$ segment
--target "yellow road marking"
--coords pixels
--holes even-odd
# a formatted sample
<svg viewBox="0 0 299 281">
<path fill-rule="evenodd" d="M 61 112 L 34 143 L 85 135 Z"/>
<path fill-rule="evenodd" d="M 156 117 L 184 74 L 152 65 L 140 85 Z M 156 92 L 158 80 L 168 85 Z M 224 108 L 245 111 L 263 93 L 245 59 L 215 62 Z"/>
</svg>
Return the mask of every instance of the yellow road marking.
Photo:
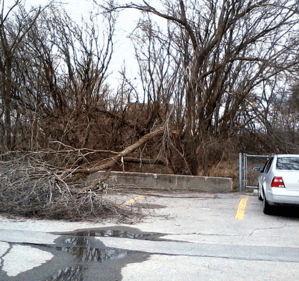
<svg viewBox="0 0 299 281">
<path fill-rule="evenodd" d="M 122 207 L 126 205 L 135 203 L 136 201 L 141 199 L 145 197 L 141 195 L 139 196 L 138 196 L 133 199 L 131 199 L 121 204 L 120 207 Z"/>
<path fill-rule="evenodd" d="M 236 219 L 240 219 L 241 221 L 244 217 L 246 206 L 247 205 L 248 197 L 244 198 L 242 198 L 239 203 L 237 211 L 235 218 Z"/>
</svg>

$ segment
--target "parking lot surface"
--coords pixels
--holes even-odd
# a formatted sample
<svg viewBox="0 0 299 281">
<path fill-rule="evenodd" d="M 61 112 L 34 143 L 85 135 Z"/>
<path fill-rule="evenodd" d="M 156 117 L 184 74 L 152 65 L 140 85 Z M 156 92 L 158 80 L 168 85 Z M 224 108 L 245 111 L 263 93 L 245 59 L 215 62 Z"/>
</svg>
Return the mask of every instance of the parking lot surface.
<svg viewBox="0 0 299 281">
<path fill-rule="evenodd" d="M 147 215 L 142 221 L 131 224 L 117 224 L 111 220 L 99 223 L 75 223 L 59 221 L 42 221 L 19 219 L 11 220 L 0 216 L 0 280 L 161 280 L 299 280 L 299 213 L 297 208 L 280 208 L 271 216 L 263 215 L 262 204 L 253 194 L 240 193 L 218 194 L 192 193 L 151 193 L 131 193 L 124 197 L 114 196 L 119 203 L 130 208 L 139 207 Z"/>
</svg>

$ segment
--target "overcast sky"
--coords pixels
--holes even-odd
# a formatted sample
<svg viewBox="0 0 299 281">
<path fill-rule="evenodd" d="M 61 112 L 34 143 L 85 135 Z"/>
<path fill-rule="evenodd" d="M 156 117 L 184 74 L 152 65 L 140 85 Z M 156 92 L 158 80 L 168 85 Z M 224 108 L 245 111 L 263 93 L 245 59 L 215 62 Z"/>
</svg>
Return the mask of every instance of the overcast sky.
<svg viewBox="0 0 299 281">
<path fill-rule="evenodd" d="M 126 68 L 128 76 L 131 78 L 138 76 L 138 68 L 137 64 L 134 59 L 134 54 L 133 45 L 131 41 L 127 37 L 134 29 L 138 20 L 140 13 L 132 9 L 128 10 L 122 11 L 117 20 L 116 33 L 114 39 L 114 51 L 112 60 L 110 66 L 110 72 L 112 72 L 111 76 L 108 80 L 109 84 L 115 87 L 120 77 L 118 73 L 124 63 L 126 63 Z M 62 0 L 61 3 L 65 9 L 74 20 L 80 22 L 82 17 L 82 16 L 87 20 L 89 16 L 91 11 L 93 12 L 97 9 L 95 5 L 92 0 Z M 38 5 L 45 6 L 50 2 L 47 0 L 23 0 L 22 4 L 25 3 L 25 7 L 29 10 L 31 6 L 37 7 Z M 6 3 L 8 6 L 12 4 L 11 0 L 6 0 Z M 151 0 L 150 3 L 160 2 L 158 0 Z M 127 1 L 121 1 L 124 3 Z M 128 0 L 127 2 L 132 2 Z"/>
</svg>

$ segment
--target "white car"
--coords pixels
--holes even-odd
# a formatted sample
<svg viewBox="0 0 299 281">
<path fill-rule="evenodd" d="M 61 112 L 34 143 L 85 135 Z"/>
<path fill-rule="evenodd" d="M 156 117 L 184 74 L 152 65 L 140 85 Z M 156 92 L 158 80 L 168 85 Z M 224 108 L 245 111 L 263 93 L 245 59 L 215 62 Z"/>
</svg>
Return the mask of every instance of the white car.
<svg viewBox="0 0 299 281">
<path fill-rule="evenodd" d="M 269 156 L 268 160 L 263 168 L 254 168 L 254 171 L 262 173 L 258 178 L 258 198 L 263 201 L 263 212 L 270 215 L 274 205 L 299 205 L 299 155 L 285 154 L 279 154 L 275 155 Z"/>
</svg>

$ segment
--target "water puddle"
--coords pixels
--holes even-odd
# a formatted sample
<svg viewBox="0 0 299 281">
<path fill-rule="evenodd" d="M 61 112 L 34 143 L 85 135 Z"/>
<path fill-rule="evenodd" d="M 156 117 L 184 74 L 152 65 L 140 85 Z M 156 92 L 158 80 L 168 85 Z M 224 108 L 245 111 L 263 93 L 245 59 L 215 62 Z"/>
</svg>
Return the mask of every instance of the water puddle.
<svg viewBox="0 0 299 281">
<path fill-rule="evenodd" d="M 60 270 L 47 281 L 62 280 L 121 280 L 121 269 L 128 263 L 142 262 L 148 259 L 150 255 L 142 252 L 125 250 L 116 248 L 111 248 L 107 247 L 101 242 L 100 237 L 123 238 L 143 240 L 149 240 L 160 241 L 163 234 L 159 233 L 154 233 L 142 232 L 138 229 L 126 227 L 111 227 L 107 228 L 103 228 L 78 230 L 72 232 L 58 233 L 60 236 L 55 242 L 58 250 L 65 254 L 66 253 L 72 255 L 74 265 Z M 94 279 L 96 275 L 98 279 Z"/>
<path fill-rule="evenodd" d="M 56 235 L 58 234 L 63 236 L 64 237 L 69 236 L 73 237 L 73 239 L 77 240 L 77 237 L 111 237 L 124 238 L 144 240 L 161 241 L 164 239 L 160 238 L 166 234 L 159 233 L 143 232 L 138 229 L 129 227 L 121 227 L 123 226 L 117 227 L 118 226 L 114 227 L 109 227 L 90 229 L 77 230 L 72 232 L 59 233 L 55 233 Z M 68 239 L 64 242 L 68 243 Z"/>
<path fill-rule="evenodd" d="M 21 273 L 14 277 L 5 277 L 0 274 L 1 281 L 10 280 L 29 280 L 33 281 L 37 280 L 54 281 L 61 281 L 68 280 L 75 281 L 98 280 L 122 280 L 121 269 L 130 263 L 137 263 L 145 261 L 150 257 L 150 253 L 108 247 L 101 241 L 101 237 L 122 238 L 140 240 L 162 241 L 164 234 L 158 233 L 143 232 L 136 228 L 124 227 L 103 227 L 105 228 L 86 229 L 54 234 L 60 236 L 54 241 L 56 245 L 50 245 L 30 244 L 31 247 L 50 252 L 54 256 L 51 260 L 40 266 L 32 269 L 26 272 Z"/>
</svg>

